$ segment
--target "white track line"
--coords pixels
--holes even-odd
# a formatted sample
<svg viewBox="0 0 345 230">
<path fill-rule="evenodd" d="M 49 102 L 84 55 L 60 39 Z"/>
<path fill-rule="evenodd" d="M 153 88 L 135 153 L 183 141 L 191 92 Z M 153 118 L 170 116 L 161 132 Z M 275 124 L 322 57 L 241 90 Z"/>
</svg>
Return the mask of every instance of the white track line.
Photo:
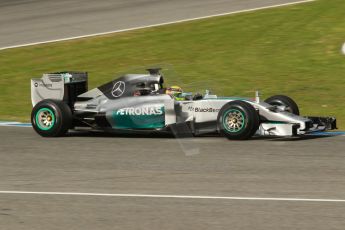
<svg viewBox="0 0 345 230">
<path fill-rule="evenodd" d="M 250 9 L 241 10 L 237 11 L 233 11 L 225 13 L 211 15 L 198 17 L 179 20 L 168 22 L 149 25 L 117 30 L 110 31 L 85 35 L 71 37 L 51 40 L 39 42 L 29 43 L 18 45 L 3 47 L 0 48 L 0 50 L 2 50 L 22 47 L 43 44 L 64 41 L 77 39 L 90 37 L 104 35 L 129 31 L 148 28 L 166 25 L 174 24 L 178 23 L 191 21 L 216 17 L 229 15 L 234 14 L 254 11 L 266 9 L 286 6 L 298 4 L 303 3 L 312 2 L 316 0 L 300 0 L 302 1 L 298 1 L 287 3 L 274 5 L 254 8 Z"/>
<path fill-rule="evenodd" d="M 146 194 L 128 194 L 106 193 L 88 193 L 66 192 L 45 192 L 23 191 L 0 191 L 0 194 L 22 194 L 45 195 L 56 195 L 79 196 L 89 196 L 112 197 L 123 197 L 128 198 L 132 197 L 137 198 L 164 198 L 187 199 L 202 199 L 225 200 L 243 200 L 266 201 L 277 201 L 312 202 L 345 202 L 345 199 L 322 199 L 300 198 L 289 198 L 277 197 L 279 198 L 271 197 L 244 197 L 222 196 L 204 196 L 182 195 L 168 195 Z"/>
</svg>

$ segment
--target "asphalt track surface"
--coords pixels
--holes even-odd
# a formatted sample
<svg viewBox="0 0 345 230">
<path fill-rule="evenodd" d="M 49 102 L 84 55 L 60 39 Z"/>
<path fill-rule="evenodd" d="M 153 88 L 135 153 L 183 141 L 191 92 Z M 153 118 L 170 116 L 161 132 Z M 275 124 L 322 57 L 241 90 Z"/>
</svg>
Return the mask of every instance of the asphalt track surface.
<svg viewBox="0 0 345 230">
<path fill-rule="evenodd" d="M 6 0 L 0 2 L 0 48 L 25 44 L 40 42 L 84 35 L 151 25 L 205 16 L 255 8 L 294 2 L 299 0 L 115 0 L 58 0 Z"/>
<path fill-rule="evenodd" d="M 0 191 L 16 191 L 141 194 L 254 197 L 276 197 L 318 199 L 345 199 L 345 155 L 344 146 L 345 136 L 317 137 L 289 139 L 259 138 L 247 141 L 229 141 L 223 138 L 211 137 L 176 139 L 169 136 L 123 136 L 80 133 L 74 133 L 64 138 L 41 138 L 29 127 L 0 127 Z M 193 229 L 321 229 L 345 229 L 345 202 L 317 202 L 295 201 L 192 199 L 85 196 L 24 194 L 0 194 L 0 229 Z"/>
</svg>

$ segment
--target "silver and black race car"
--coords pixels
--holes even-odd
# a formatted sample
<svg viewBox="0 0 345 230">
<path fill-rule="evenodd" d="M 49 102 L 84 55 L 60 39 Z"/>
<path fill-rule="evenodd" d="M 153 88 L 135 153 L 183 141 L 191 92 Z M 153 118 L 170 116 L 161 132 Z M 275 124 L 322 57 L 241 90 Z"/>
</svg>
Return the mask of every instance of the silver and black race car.
<svg viewBox="0 0 345 230">
<path fill-rule="evenodd" d="M 312 117 L 300 116 L 298 106 L 291 98 L 281 95 L 271 97 L 262 102 L 257 92 L 255 99 L 232 97 L 221 97 L 210 94 L 207 90 L 204 95 L 185 93 L 181 92 L 178 96 L 165 93 L 163 76 L 158 69 L 148 69 L 149 74 L 128 74 L 88 91 L 88 74 L 84 72 L 73 72 L 69 71 L 63 72 L 44 74 L 41 79 L 31 79 L 31 96 L 33 107 L 31 118 L 33 127 L 38 134 L 45 137 L 54 137 L 63 135 L 70 130 L 85 130 L 128 132 L 138 131 L 155 132 L 171 132 L 175 134 L 188 132 L 194 135 L 219 134 L 228 138 L 237 140 L 250 139 L 253 135 L 266 136 L 291 136 L 304 135 L 310 133 L 336 129 L 336 119 L 332 117 Z"/>
</svg>

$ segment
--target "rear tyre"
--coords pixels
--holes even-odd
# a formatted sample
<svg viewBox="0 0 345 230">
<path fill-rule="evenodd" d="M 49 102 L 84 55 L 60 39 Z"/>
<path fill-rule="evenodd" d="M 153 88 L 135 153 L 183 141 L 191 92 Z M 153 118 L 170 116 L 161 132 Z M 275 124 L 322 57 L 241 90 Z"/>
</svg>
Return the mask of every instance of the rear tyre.
<svg viewBox="0 0 345 230">
<path fill-rule="evenodd" d="M 244 101 L 233 101 L 223 106 L 224 107 L 220 110 L 217 121 L 220 133 L 225 136 L 229 139 L 236 140 L 243 140 L 251 138 L 259 128 L 260 120 L 258 113 L 252 105 Z"/>
<path fill-rule="evenodd" d="M 67 133 L 68 129 L 72 127 L 72 114 L 71 110 L 67 104 L 62 101 L 49 99 L 47 99 L 42 101 L 35 105 L 32 111 L 31 116 L 31 122 L 34 129 L 38 134 L 44 137 L 56 137 L 65 135 Z"/>
<path fill-rule="evenodd" d="M 282 107 L 283 110 L 294 114 L 296 115 L 300 115 L 299 109 L 298 106 L 294 100 L 287 96 L 283 95 L 275 95 L 265 100 L 265 102 L 271 105 Z"/>
</svg>

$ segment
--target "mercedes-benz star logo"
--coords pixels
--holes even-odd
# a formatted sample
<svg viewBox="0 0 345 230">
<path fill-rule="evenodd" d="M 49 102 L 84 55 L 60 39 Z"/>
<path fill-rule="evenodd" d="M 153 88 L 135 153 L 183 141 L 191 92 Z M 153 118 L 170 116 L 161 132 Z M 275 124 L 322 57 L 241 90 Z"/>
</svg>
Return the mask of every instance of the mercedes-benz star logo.
<svg viewBox="0 0 345 230">
<path fill-rule="evenodd" d="M 119 81 L 115 83 L 112 89 L 111 93 L 113 97 L 118 97 L 122 96 L 125 91 L 125 83 L 123 81 Z"/>
</svg>

